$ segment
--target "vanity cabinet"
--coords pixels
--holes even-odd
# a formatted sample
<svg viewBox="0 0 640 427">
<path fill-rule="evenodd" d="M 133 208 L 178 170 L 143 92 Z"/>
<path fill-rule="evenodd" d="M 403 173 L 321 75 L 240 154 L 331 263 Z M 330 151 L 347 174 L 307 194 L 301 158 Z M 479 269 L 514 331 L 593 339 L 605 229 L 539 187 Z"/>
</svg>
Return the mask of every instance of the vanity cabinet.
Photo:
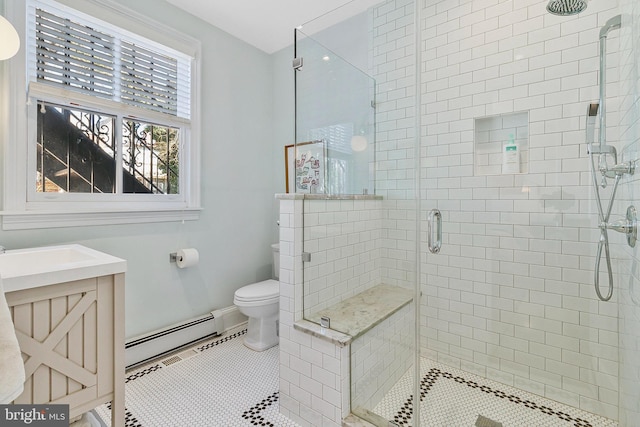
<svg viewBox="0 0 640 427">
<path fill-rule="evenodd" d="M 69 404 L 70 418 L 75 417 L 107 402 L 112 401 L 112 426 L 124 426 L 125 335 L 124 330 L 124 273 L 116 273 L 60 283 L 6 292 L 6 297 L 14 323 L 25 366 L 26 380 L 23 393 L 15 399 L 14 404 Z"/>
</svg>

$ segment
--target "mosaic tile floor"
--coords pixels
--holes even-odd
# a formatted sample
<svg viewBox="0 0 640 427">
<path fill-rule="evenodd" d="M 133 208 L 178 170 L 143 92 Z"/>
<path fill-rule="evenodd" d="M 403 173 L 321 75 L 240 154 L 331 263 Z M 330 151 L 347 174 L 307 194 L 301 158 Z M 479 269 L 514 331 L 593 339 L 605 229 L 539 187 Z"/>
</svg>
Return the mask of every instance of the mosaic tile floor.
<svg viewBox="0 0 640 427">
<path fill-rule="evenodd" d="M 243 427 L 248 426 L 299 427 L 296 423 L 278 413 L 278 360 L 279 350 L 277 346 L 263 352 L 255 352 L 246 348 L 241 341 L 247 329 L 237 329 L 222 336 L 205 341 L 176 355 L 148 363 L 127 372 L 125 391 L 126 420 L 125 427 Z M 617 427 L 615 422 L 559 403 L 428 360 L 423 358 L 421 369 L 422 426 L 435 427 L 470 427 L 489 424 L 476 424 L 479 416 L 502 423 L 502 427 Z M 374 409 L 375 413 L 403 427 L 413 426 L 411 414 L 412 371 L 408 371 Z M 110 405 L 103 405 L 94 410 L 106 425 L 110 426 Z"/>
<path fill-rule="evenodd" d="M 277 346 L 262 352 L 251 351 L 243 345 L 242 338 L 247 329 L 240 329 L 202 343 L 175 356 L 149 363 L 127 372 L 125 388 L 126 427 L 237 427 L 252 426 L 297 427 L 297 424 L 279 414 L 278 405 L 278 363 L 279 351 Z M 102 405 L 94 411 L 110 426 L 110 405 Z"/>
<path fill-rule="evenodd" d="M 426 359 L 422 359 L 421 368 L 421 426 L 440 427 L 462 426 L 466 427 L 492 425 L 477 421 L 480 416 L 499 423 L 504 427 L 617 427 L 617 422 L 499 383 Z M 412 369 L 398 382 L 375 408 L 373 412 L 393 421 L 399 426 L 408 427 L 413 425 L 411 415 Z"/>
</svg>

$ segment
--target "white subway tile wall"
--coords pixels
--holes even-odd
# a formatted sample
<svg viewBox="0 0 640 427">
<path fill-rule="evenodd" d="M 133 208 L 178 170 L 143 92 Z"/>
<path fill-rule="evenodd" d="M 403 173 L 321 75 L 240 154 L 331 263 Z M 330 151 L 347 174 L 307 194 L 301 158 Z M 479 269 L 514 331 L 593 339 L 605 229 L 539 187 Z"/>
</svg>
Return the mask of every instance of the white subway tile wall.
<svg viewBox="0 0 640 427">
<path fill-rule="evenodd" d="M 382 230 L 382 200 L 315 200 L 304 200 L 304 251 L 311 254 L 311 262 L 304 262 L 304 313 L 307 318 L 321 310 L 381 283 L 380 267 L 381 263 L 380 243 Z"/>
<path fill-rule="evenodd" d="M 383 210 L 381 242 L 381 275 L 384 283 L 415 289 L 417 260 L 416 251 L 417 228 L 416 209 L 416 172 L 419 161 L 416 157 L 416 63 L 415 4 L 414 0 L 391 0 L 374 7 L 372 28 L 373 46 L 370 53 L 372 60 L 370 71 L 376 82 L 376 194 L 383 196 Z"/>
<path fill-rule="evenodd" d="M 422 209 L 440 208 L 444 219 L 444 245 L 440 255 L 422 254 L 421 346 L 423 354 L 437 361 L 610 418 L 617 418 L 618 360 L 617 295 L 608 303 L 598 301 L 593 288 L 593 270 L 597 239 L 597 213 L 592 194 L 584 137 L 586 105 L 598 100 L 598 31 L 607 19 L 619 13 L 617 1 L 591 1 L 586 11 L 574 17 L 556 17 L 545 11 L 546 0 L 505 1 L 501 0 L 428 0 L 423 11 L 422 126 Z M 485 173 L 490 163 L 474 152 L 474 119 L 529 112 L 528 173 L 485 176 L 474 175 L 474 170 Z M 618 146 L 618 34 L 609 36 L 608 75 L 608 139 Z"/>
</svg>

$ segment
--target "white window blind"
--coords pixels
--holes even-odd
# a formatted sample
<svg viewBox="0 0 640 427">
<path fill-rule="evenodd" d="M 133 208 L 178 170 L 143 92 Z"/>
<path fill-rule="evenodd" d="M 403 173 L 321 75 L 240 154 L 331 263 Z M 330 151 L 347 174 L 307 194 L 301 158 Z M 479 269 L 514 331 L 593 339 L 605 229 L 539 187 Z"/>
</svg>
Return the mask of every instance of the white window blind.
<svg viewBox="0 0 640 427">
<path fill-rule="evenodd" d="M 36 60 L 37 79 L 48 83 L 66 86 L 95 95 L 109 97 L 114 96 L 114 38 L 109 35 L 39 9 L 36 13 Z"/>
<path fill-rule="evenodd" d="M 191 58 L 186 55 L 145 39 L 105 22 L 93 19 L 89 25 L 81 18 L 69 17 L 57 10 L 47 10 L 46 5 L 39 4 L 34 8 L 35 32 L 30 42 L 34 43 L 28 69 L 35 70 L 31 77 L 33 81 L 124 103 L 135 107 L 190 119 L 190 96 Z"/>
<path fill-rule="evenodd" d="M 173 58 L 165 56 L 128 42 L 123 41 L 121 47 L 121 100 L 129 104 L 162 112 L 168 112 L 176 116 L 178 99 L 177 92 L 178 85 L 177 78 L 177 61 Z"/>
</svg>

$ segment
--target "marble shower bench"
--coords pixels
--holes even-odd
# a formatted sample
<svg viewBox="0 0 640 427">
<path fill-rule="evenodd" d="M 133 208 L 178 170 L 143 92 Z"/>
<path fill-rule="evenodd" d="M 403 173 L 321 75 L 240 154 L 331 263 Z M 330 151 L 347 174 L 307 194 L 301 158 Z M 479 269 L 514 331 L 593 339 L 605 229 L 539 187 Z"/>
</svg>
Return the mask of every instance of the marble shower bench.
<svg viewBox="0 0 640 427">
<path fill-rule="evenodd" d="M 376 405 L 380 397 L 385 395 L 391 386 L 396 383 L 411 365 L 411 334 L 407 334 L 409 322 L 413 323 L 413 305 L 414 291 L 405 288 L 384 284 L 380 284 L 319 311 L 305 320 L 294 323 L 294 329 L 324 341 L 327 346 L 334 346 L 337 354 L 340 348 L 344 350 L 345 361 L 343 375 L 355 382 L 342 383 L 341 395 L 348 398 L 348 412 L 343 413 L 342 426 L 355 427 L 373 426 L 365 420 L 373 421 L 379 426 L 382 419 L 367 409 Z M 330 317 L 330 328 L 321 327 L 318 323 L 323 316 Z"/>
<path fill-rule="evenodd" d="M 405 288 L 384 284 L 380 284 L 315 313 L 309 316 L 307 320 L 303 320 L 295 323 L 294 328 L 341 346 L 347 345 L 373 328 L 405 306 L 413 300 L 414 292 Z M 320 327 L 320 318 L 327 316 L 330 320 L 330 328 Z"/>
</svg>

